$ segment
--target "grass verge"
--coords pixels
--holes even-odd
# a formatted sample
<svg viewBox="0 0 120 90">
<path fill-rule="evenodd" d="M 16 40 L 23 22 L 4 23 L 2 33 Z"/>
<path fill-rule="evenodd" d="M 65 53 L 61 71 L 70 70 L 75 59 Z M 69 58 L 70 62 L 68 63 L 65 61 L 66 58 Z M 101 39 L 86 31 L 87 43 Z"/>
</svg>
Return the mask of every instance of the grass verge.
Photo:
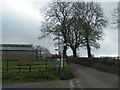
<svg viewBox="0 0 120 90">
<path fill-rule="evenodd" d="M 65 68 L 62 69 L 57 72 L 56 73 L 56 69 L 54 67 L 52 70 L 48 70 L 41 72 L 37 71 L 39 72 L 25 73 L 13 73 L 7 72 L 9 73 L 3 73 L 2 78 L 2 82 L 3 84 L 8 83 L 8 84 L 13 83 L 29 82 L 35 82 L 44 81 L 59 80 L 65 80 L 70 79 L 74 77 L 74 74 L 73 69 L 71 65 L 67 64 Z"/>
</svg>

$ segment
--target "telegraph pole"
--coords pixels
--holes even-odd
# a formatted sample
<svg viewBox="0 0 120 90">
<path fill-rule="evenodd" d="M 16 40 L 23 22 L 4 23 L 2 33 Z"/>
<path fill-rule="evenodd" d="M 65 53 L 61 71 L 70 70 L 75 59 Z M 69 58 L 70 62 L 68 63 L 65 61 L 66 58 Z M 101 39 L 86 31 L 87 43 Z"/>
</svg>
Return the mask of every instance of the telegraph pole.
<svg viewBox="0 0 120 90">
<path fill-rule="evenodd" d="M 63 54 L 62 52 L 63 44 L 61 48 L 60 45 L 60 33 L 58 31 L 58 53 L 61 65 L 61 68 L 63 68 Z"/>
<path fill-rule="evenodd" d="M 61 59 L 60 48 L 60 34 L 58 30 L 58 53 L 60 61 L 61 63 Z"/>
</svg>

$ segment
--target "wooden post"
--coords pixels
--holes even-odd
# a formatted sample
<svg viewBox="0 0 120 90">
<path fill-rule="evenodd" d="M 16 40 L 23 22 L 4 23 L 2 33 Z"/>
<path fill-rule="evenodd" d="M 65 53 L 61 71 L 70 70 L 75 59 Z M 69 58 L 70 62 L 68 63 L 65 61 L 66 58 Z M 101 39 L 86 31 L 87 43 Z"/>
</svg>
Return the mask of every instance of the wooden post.
<svg viewBox="0 0 120 90">
<path fill-rule="evenodd" d="M 31 65 L 29 65 L 29 72 L 31 72 Z"/>
<path fill-rule="evenodd" d="M 8 71 L 8 59 L 7 61 L 7 73 Z"/>
<path fill-rule="evenodd" d="M 47 59 L 46 61 L 46 71 L 47 69 Z"/>
<path fill-rule="evenodd" d="M 40 60 L 39 61 L 39 69 L 41 72 L 41 67 Z"/>
<path fill-rule="evenodd" d="M 19 68 L 20 74 L 21 72 L 21 64 Z"/>
<path fill-rule="evenodd" d="M 49 62 L 49 70 L 51 70 L 51 64 L 50 66 L 51 62 L 51 59 Z"/>
<path fill-rule="evenodd" d="M 19 68 L 19 72 L 21 72 L 21 65 L 19 61 L 18 62 Z"/>
<path fill-rule="evenodd" d="M 39 71 L 41 71 L 41 65 L 39 63 Z"/>
</svg>

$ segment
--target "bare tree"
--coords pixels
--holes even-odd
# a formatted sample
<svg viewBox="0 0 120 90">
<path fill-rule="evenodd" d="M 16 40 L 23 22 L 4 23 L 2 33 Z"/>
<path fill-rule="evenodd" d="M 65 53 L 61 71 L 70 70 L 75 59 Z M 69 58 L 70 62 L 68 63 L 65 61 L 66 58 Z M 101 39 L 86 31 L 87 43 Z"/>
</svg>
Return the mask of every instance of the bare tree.
<svg viewBox="0 0 120 90">
<path fill-rule="evenodd" d="M 117 25 L 117 28 L 120 29 L 120 1 L 118 2 L 118 6 L 115 10 L 114 8 L 114 13 L 112 14 L 114 18 L 114 20 L 113 24 Z"/>
<path fill-rule="evenodd" d="M 69 33 L 68 31 L 67 45 L 72 49 L 74 57 L 78 56 L 77 55 L 77 48 L 80 47 L 80 46 L 83 42 L 83 35 L 82 37 L 83 33 L 83 29 L 81 28 L 82 26 L 82 22 L 83 22 L 80 18 L 72 17 L 69 21 L 68 23 L 71 23 L 69 25 L 71 26 L 68 27 Z"/>
<path fill-rule="evenodd" d="M 50 53 L 49 49 L 46 48 L 39 45 L 40 46 L 36 46 L 36 49 L 38 53 L 38 56 L 45 56 L 50 55 Z"/>
<path fill-rule="evenodd" d="M 118 3 L 118 27 L 120 31 L 120 0 Z"/>
<path fill-rule="evenodd" d="M 52 34 L 57 37 L 56 39 L 60 39 L 58 38 L 61 37 L 63 38 L 63 44 L 66 44 L 67 42 L 67 37 L 68 31 L 67 27 L 68 23 L 67 25 L 68 20 L 71 16 L 72 13 L 71 12 L 72 8 L 71 7 L 72 4 L 69 2 L 55 2 L 51 3 L 49 8 L 48 8 L 44 11 L 45 15 L 45 17 L 46 21 L 44 22 L 43 23 L 41 31 L 43 32 L 43 35 L 39 38 L 43 37 L 48 36 L 46 35 Z M 63 51 L 63 55 L 66 56 L 67 45 L 65 45 Z"/>
<path fill-rule="evenodd" d="M 66 54 L 67 46 L 69 46 L 73 51 L 74 56 L 77 56 L 76 49 L 82 45 L 83 46 L 87 47 L 88 57 L 91 57 L 91 46 L 97 48 L 101 47 L 100 46 L 98 42 L 101 38 L 102 39 L 103 32 L 102 28 L 106 26 L 107 21 L 105 17 L 104 18 L 103 10 L 100 5 L 99 3 L 91 2 L 73 2 L 75 3 L 67 2 L 55 2 L 51 4 L 49 8 L 44 11 L 45 15 L 46 15 L 45 17 L 46 21 L 44 22 L 43 23 L 41 31 L 43 32 L 41 38 L 46 36 L 50 34 L 56 36 L 54 40 L 57 40 L 61 38 L 62 43 L 67 45 L 64 46 L 63 53 L 63 55 L 66 56 Z"/>
<path fill-rule="evenodd" d="M 107 21 L 105 17 L 104 18 L 103 10 L 100 5 L 99 3 L 95 2 L 76 2 L 78 3 L 74 3 L 74 12 L 75 16 L 79 18 L 83 21 L 82 25 L 81 29 L 82 28 L 84 32 L 83 35 L 84 42 L 83 43 L 84 46 L 87 47 L 87 51 L 89 59 L 91 56 L 91 46 L 97 48 L 101 47 L 100 46 L 98 42 L 98 40 L 102 39 L 103 32 L 102 28 L 103 29 L 104 26 L 105 28 Z"/>
</svg>

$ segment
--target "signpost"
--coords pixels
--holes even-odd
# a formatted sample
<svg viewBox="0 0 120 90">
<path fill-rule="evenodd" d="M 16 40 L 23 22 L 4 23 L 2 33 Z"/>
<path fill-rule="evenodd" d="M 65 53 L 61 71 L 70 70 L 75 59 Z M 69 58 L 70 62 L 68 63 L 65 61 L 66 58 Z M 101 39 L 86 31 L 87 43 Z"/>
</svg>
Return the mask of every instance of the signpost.
<svg viewBox="0 0 120 90">
<path fill-rule="evenodd" d="M 56 63 L 55 61 L 56 67 L 56 71 L 60 70 L 59 69 L 59 65 L 60 61 L 57 57 Z"/>
<path fill-rule="evenodd" d="M 58 51 L 58 53 L 60 60 L 61 64 L 61 68 L 63 68 L 63 46 L 67 45 L 62 43 L 64 42 L 62 40 L 60 43 L 61 38 L 60 40 L 60 33 L 58 31 L 58 49 L 54 49 L 57 51 Z"/>
<path fill-rule="evenodd" d="M 63 68 L 63 47 L 61 45 L 60 49 L 61 61 L 61 68 Z"/>
<path fill-rule="evenodd" d="M 63 68 L 63 48 L 61 47 L 58 49 L 54 49 L 60 53 L 60 58 L 61 68 Z"/>
</svg>

